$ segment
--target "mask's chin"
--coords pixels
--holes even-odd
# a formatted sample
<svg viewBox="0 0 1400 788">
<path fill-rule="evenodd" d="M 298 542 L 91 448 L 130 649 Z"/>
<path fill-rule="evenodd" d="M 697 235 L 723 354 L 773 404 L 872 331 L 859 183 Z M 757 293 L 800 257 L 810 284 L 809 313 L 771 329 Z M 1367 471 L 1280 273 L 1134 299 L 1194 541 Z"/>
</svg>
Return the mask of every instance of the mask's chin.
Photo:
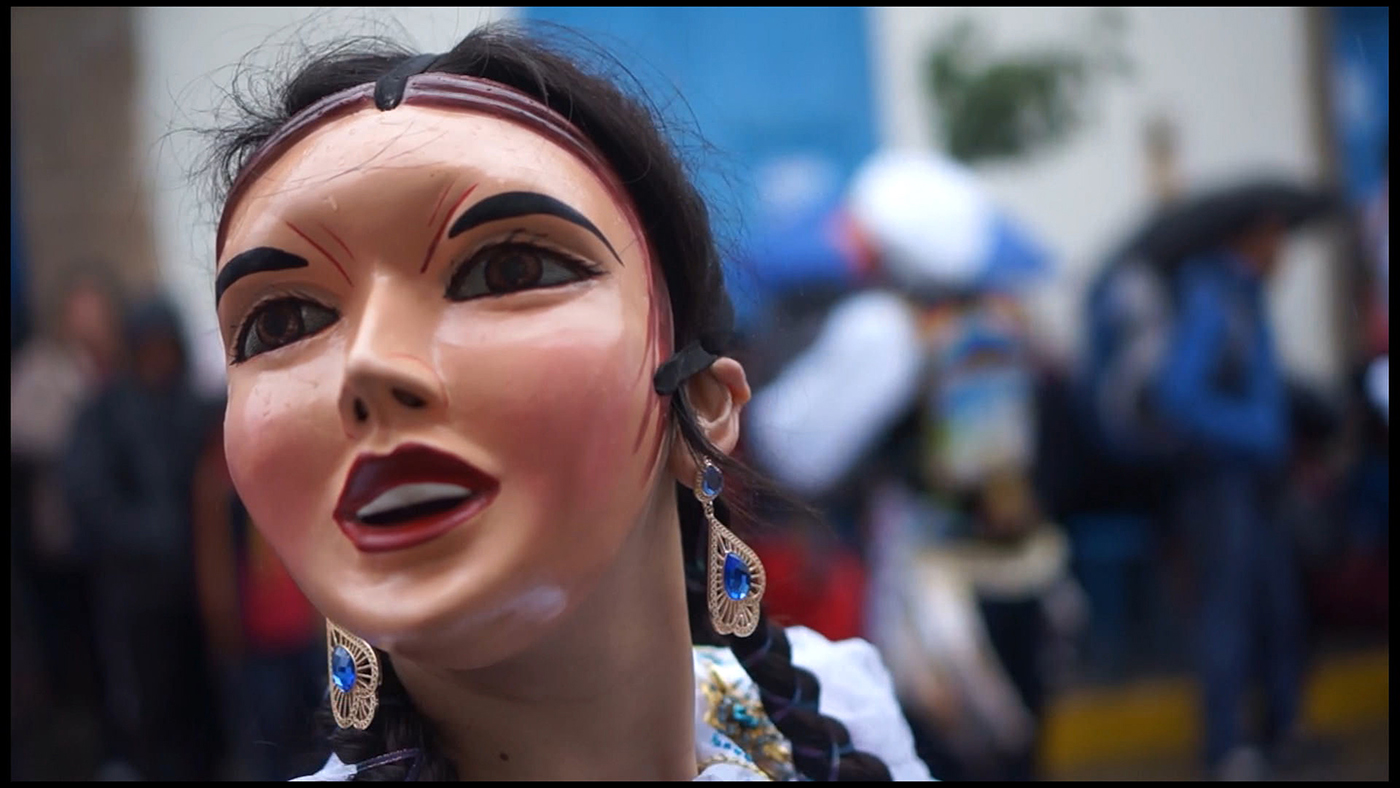
<svg viewBox="0 0 1400 788">
<path fill-rule="evenodd" d="M 466 614 L 436 616 L 433 620 L 407 622 L 399 618 L 394 625 L 363 635 L 373 646 L 395 657 L 447 669 L 468 670 L 483 668 L 502 661 L 524 650 L 547 634 L 566 610 L 568 595 L 561 587 L 545 585 L 535 585 L 512 595 L 504 601 Z"/>
</svg>

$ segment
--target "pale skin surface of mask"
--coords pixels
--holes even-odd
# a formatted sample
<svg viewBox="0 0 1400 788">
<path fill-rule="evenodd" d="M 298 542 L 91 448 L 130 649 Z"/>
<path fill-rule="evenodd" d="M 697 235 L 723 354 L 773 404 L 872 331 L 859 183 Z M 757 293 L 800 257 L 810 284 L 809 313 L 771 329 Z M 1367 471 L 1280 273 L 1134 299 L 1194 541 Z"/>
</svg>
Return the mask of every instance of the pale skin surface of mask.
<svg viewBox="0 0 1400 788">
<path fill-rule="evenodd" d="M 526 127 L 464 111 L 404 105 L 390 112 L 363 109 L 325 123 L 286 151 L 244 192 L 231 216 L 220 267 L 249 250 L 272 248 L 306 264 L 243 276 L 223 291 L 217 308 L 230 357 L 225 449 L 234 482 L 253 519 L 314 605 L 332 621 L 387 652 L 419 710 L 433 720 L 464 777 L 685 779 L 693 775 L 693 691 L 674 482 L 694 479 L 693 459 L 671 430 L 667 405 L 652 389 L 652 373 L 672 353 L 669 296 L 631 212 L 586 164 Z M 465 522 L 421 544 L 379 552 L 361 550 L 332 517 L 357 457 L 388 454 L 407 444 L 424 445 L 461 459 L 499 483 L 491 502 Z M 749 394 L 741 366 L 724 358 L 687 384 L 700 427 L 725 452 L 738 440 L 738 415 Z M 571 208 L 598 232 L 553 215 L 533 214 L 485 223 L 452 235 L 453 225 L 480 202 L 513 191 L 544 195 Z M 488 293 L 515 264 L 491 247 L 502 243 L 533 244 L 538 286 L 497 295 Z M 299 299 L 305 334 L 274 348 L 259 327 L 287 328 L 287 307 L 271 322 L 258 311 L 277 298 Z"/>
</svg>

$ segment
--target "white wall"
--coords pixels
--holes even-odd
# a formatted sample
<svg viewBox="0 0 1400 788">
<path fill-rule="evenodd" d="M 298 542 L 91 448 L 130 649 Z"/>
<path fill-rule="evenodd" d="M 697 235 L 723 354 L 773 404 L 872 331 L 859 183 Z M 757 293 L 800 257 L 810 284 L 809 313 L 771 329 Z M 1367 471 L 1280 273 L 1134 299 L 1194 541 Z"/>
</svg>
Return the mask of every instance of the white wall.
<svg viewBox="0 0 1400 788">
<path fill-rule="evenodd" d="M 1177 125 L 1179 170 L 1187 187 L 1261 169 L 1308 178 L 1321 173 L 1320 144 L 1314 137 L 1309 100 L 1304 10 L 1296 8 L 1127 8 L 1126 50 L 1136 69 L 1127 80 L 1110 80 L 1100 88 L 1091 120 L 1068 144 L 1025 161 L 979 168 L 988 187 L 1009 210 L 1031 226 L 1060 258 L 1061 276 L 1038 296 L 1034 305 L 1043 336 L 1051 347 L 1070 353 L 1079 341 L 1081 293 L 1108 245 L 1151 206 L 1144 142 L 1145 122 L 1164 113 Z M 1088 9 L 1044 8 L 873 8 L 870 18 L 881 139 L 892 146 L 934 145 L 932 109 L 921 84 L 921 64 L 930 41 L 955 20 L 967 14 L 986 32 L 995 54 L 1080 40 L 1088 25 Z M 1296 242 L 1272 295 L 1280 346 L 1286 364 L 1296 372 L 1323 383 L 1334 383 L 1340 371 L 1333 280 L 1326 270 L 1326 247 L 1316 238 Z"/>
<path fill-rule="evenodd" d="M 476 24 L 511 15 L 509 7 L 437 8 L 182 8 L 139 8 L 136 28 L 141 102 L 137 109 L 146 146 L 145 170 L 151 187 L 158 256 L 166 288 L 180 306 L 190 334 L 199 382 L 206 390 L 217 391 L 224 387 L 224 357 L 213 306 L 213 246 L 217 217 L 206 199 L 205 181 L 192 172 L 208 149 L 208 141 L 189 129 L 213 126 L 215 108 L 231 83 L 238 63 L 265 67 L 292 53 L 284 45 L 301 40 L 320 43 L 338 34 L 387 34 L 421 51 L 445 51 Z"/>
</svg>

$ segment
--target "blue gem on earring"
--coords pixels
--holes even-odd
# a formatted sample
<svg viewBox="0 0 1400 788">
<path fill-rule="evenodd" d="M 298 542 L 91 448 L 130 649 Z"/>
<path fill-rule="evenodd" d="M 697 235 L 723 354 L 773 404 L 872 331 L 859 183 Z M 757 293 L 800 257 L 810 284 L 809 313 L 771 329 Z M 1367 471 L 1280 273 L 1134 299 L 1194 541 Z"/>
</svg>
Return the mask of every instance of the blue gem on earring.
<svg viewBox="0 0 1400 788">
<path fill-rule="evenodd" d="M 356 672 L 353 658 L 348 650 L 343 646 L 337 645 L 332 653 L 331 666 L 332 679 L 336 687 L 342 692 L 350 692 L 356 681 Z"/>
<path fill-rule="evenodd" d="M 743 599 L 749 594 L 751 577 L 749 568 L 745 561 L 733 552 L 727 554 L 723 571 L 725 590 L 730 599 L 739 600 Z"/>
<path fill-rule="evenodd" d="M 701 481 L 701 492 L 708 498 L 713 498 L 718 496 L 723 488 L 723 477 L 722 473 L 716 466 L 708 465 L 704 470 Z"/>
</svg>

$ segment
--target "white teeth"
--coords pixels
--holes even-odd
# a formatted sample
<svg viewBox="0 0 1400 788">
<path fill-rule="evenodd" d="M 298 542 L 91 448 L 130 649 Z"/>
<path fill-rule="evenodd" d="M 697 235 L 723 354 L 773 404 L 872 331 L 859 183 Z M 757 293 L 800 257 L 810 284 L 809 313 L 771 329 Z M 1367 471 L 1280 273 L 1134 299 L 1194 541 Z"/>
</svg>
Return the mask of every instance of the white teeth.
<svg viewBox="0 0 1400 788">
<path fill-rule="evenodd" d="M 469 497 L 473 493 L 471 489 L 449 483 L 412 483 L 398 486 L 386 491 L 356 513 L 357 518 L 361 519 L 408 506 L 438 500 Z"/>
</svg>

